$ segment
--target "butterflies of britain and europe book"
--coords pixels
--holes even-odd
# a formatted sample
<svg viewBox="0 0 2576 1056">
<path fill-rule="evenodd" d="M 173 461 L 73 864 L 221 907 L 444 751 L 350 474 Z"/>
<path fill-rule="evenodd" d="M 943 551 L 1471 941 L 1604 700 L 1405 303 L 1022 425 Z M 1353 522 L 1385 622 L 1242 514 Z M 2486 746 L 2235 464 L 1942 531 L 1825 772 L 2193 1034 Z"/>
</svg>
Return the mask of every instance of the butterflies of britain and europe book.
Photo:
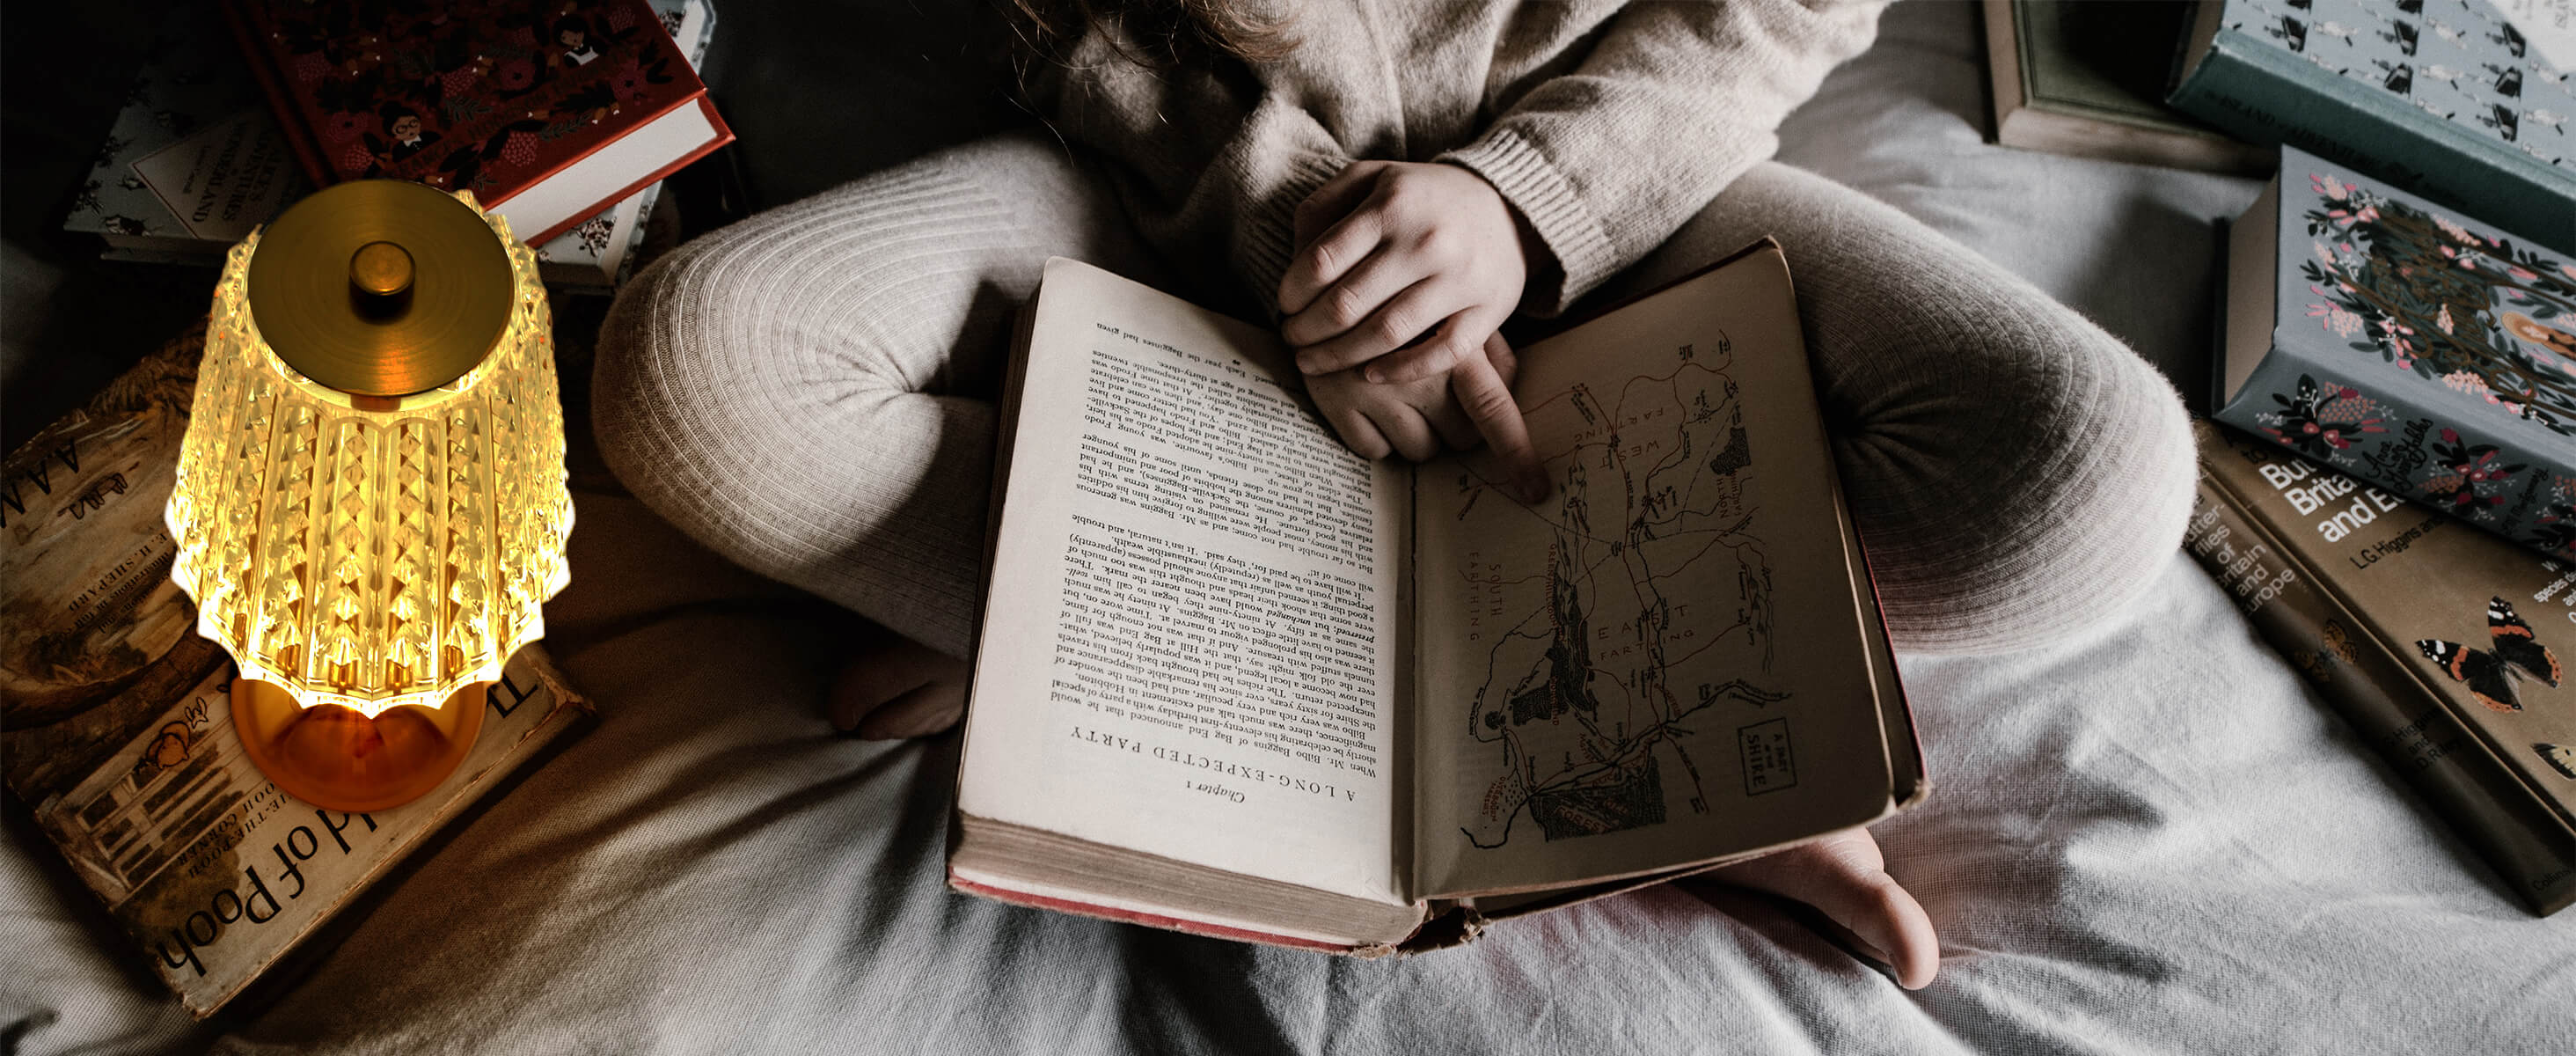
<svg viewBox="0 0 2576 1056">
<path fill-rule="evenodd" d="M 2564 660 L 2576 647 L 2576 562 L 2543 556 L 2346 475 L 2321 467 L 2250 433 L 2206 420 L 2196 424 L 2202 476 L 2185 547 L 2231 594 L 2260 634 L 2307 676 L 2341 714 L 2534 911 L 2547 915 L 2576 901 L 2576 777 L 2566 746 L 2576 745 L 2576 688 L 2565 681 Z"/>
<path fill-rule="evenodd" d="M 2516 683 L 2527 678 L 2554 689 L 2560 685 L 2564 671 L 2561 661 L 2537 637 L 2533 629 L 2516 614 L 2510 602 L 2500 597 L 2490 599 L 2487 609 L 2488 650 L 2437 639 L 2420 639 L 2414 644 L 2446 675 L 2467 687 L 2477 701 L 2494 711 L 2509 712 L 2524 710 Z"/>
<path fill-rule="evenodd" d="M 1688 873 L 1890 816 L 1924 795 L 1922 762 L 1858 537 L 1844 506 L 1812 386 L 1784 254 L 1767 239 L 1714 266 L 1525 349 L 1515 388 L 1554 490 L 1537 505 L 1511 499 L 1480 454 L 1409 465 L 1354 456 L 1319 419 L 1277 335 L 1085 264 L 1054 258 L 1023 324 L 1005 406 L 989 593 L 982 614 L 950 861 L 953 887 L 1006 901 L 1243 940 L 1358 954 L 1460 942 L 1488 922 Z"/>
</svg>

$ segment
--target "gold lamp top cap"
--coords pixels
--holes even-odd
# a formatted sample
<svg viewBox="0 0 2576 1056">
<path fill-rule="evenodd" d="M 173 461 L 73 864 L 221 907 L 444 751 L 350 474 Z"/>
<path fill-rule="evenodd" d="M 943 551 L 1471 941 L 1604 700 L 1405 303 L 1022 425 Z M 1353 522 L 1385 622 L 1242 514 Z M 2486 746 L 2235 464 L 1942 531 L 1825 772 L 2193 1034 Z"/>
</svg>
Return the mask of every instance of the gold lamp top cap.
<svg viewBox="0 0 2576 1056">
<path fill-rule="evenodd" d="M 508 326 L 513 286 L 510 259 L 496 232 L 471 205 L 422 184 L 390 180 L 361 180 L 334 185 L 306 197 L 266 226 L 249 262 L 246 281 L 249 310 L 261 337 L 287 365 L 318 384 L 359 396 L 398 397 L 437 388 L 469 372 L 487 356 Z"/>
<path fill-rule="evenodd" d="M 398 297 L 408 292 L 415 278 L 415 265 L 409 254 L 398 244 L 386 241 L 376 241 L 360 246 L 351 257 L 350 274 L 352 284 L 363 296 L 379 298 Z"/>
</svg>

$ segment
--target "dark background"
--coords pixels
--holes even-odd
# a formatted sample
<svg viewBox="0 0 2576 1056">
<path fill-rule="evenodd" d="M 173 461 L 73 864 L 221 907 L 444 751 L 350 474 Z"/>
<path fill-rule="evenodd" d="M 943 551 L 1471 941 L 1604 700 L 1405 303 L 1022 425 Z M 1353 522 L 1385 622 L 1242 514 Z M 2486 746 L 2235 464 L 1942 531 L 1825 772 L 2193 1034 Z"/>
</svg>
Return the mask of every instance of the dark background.
<svg viewBox="0 0 2576 1056">
<path fill-rule="evenodd" d="M 0 450 L 12 449 L 205 312 L 217 273 L 211 268 L 99 261 L 97 240 L 60 227 L 148 50 L 166 0 L 73 0 L 67 3 L 12 3 L 0 17 Z M 680 212 L 683 235 L 708 229 L 755 209 L 794 200 L 920 153 L 980 136 L 1025 118 L 1009 99 L 996 0 L 711 0 L 718 18 L 703 74 L 738 143 L 677 173 L 665 190 Z M 554 297 L 568 403 L 587 391 L 585 354 L 604 298 L 558 294 Z"/>
</svg>

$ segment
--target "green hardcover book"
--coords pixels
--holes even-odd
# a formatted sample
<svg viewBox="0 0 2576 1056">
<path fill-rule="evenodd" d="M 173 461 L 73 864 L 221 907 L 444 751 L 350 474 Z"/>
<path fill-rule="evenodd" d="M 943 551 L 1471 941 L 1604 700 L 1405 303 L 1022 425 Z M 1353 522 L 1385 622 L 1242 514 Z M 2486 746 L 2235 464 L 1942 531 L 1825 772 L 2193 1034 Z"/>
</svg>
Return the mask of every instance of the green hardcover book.
<svg viewBox="0 0 2576 1056">
<path fill-rule="evenodd" d="M 1985 0 L 1984 11 L 1996 143 L 2073 156 L 2210 171 L 2255 174 L 2269 171 L 2271 152 L 2236 139 L 2165 104 L 2162 98 L 2169 67 L 2169 49 L 2179 44 L 2192 12 L 2190 0 L 2145 0 L 2129 3 L 2060 3 L 2047 0 Z"/>
<path fill-rule="evenodd" d="M 2390 5 L 2353 0 L 2202 0 L 2183 53 L 2170 103 L 2252 143 L 2292 145 L 2519 232 L 2550 249 L 2576 254 L 2576 138 L 2565 135 L 2564 122 L 2576 109 L 2563 56 L 2551 57 L 2489 0 L 2417 0 Z"/>
<path fill-rule="evenodd" d="M 2576 902 L 2576 685 L 2568 685 L 2563 660 L 2576 645 L 2576 564 L 2543 558 L 2217 424 L 2196 422 L 2202 479 L 2185 547 L 2230 594 L 2262 636 L 2305 674 L 2331 704 L 2501 877 L 2519 900 L 2544 916 Z"/>
</svg>

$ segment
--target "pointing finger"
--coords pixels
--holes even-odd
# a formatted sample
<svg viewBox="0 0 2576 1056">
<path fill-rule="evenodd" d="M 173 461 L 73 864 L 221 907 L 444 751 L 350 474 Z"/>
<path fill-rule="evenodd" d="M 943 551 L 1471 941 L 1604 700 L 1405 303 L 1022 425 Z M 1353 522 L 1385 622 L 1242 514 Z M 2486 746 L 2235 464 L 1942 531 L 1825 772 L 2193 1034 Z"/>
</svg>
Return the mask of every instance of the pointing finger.
<svg viewBox="0 0 2576 1056">
<path fill-rule="evenodd" d="M 1460 361 L 1450 374 L 1452 392 L 1496 456 L 1513 495 L 1527 505 L 1544 501 L 1551 490 L 1550 482 L 1528 436 L 1525 421 L 1509 389 L 1486 356 L 1470 356 Z M 1488 347 L 1504 343 L 1499 334 L 1488 339 Z"/>
</svg>

